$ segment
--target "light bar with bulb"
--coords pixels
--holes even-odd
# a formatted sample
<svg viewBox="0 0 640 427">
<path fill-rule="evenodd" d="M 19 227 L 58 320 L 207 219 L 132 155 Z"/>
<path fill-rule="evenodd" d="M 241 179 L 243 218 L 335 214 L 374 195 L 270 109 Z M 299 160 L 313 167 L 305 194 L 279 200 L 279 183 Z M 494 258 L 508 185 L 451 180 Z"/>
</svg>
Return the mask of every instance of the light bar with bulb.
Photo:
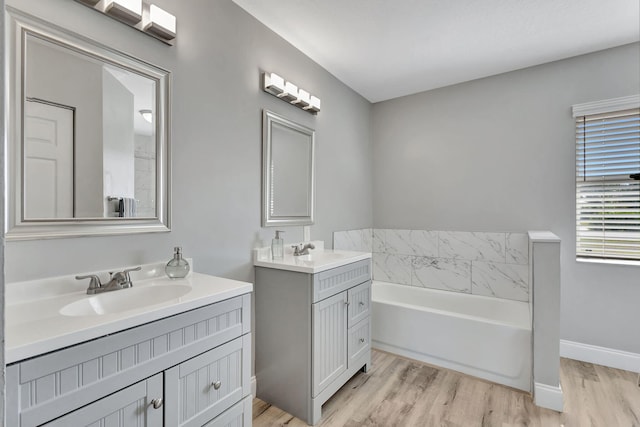
<svg viewBox="0 0 640 427">
<path fill-rule="evenodd" d="M 144 31 L 151 33 L 158 37 L 168 40 L 174 39 L 176 36 L 176 17 L 155 5 L 151 4 L 149 8 L 149 19 L 144 26 Z"/>
<path fill-rule="evenodd" d="M 317 114 L 320 110 L 321 101 L 318 97 L 310 94 L 309 92 L 303 89 L 299 89 L 295 84 L 289 81 L 285 81 L 281 76 L 275 73 L 266 72 L 263 74 L 262 87 L 264 91 L 300 108 L 313 114 Z"/>
<path fill-rule="evenodd" d="M 109 14 L 130 24 L 136 24 L 142 20 L 142 0 L 106 0 L 105 5 L 105 13 Z"/>
</svg>

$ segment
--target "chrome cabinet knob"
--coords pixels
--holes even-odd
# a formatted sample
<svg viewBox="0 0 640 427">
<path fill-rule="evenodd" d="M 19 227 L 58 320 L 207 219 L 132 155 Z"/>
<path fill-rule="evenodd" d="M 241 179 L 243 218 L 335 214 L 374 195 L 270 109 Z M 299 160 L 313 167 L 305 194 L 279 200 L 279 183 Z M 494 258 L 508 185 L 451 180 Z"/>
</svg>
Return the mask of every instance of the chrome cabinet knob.
<svg viewBox="0 0 640 427">
<path fill-rule="evenodd" d="M 359 342 L 360 340 L 360 343 L 364 343 L 365 341 L 365 339 L 364 338 L 360 338 Z"/>
<path fill-rule="evenodd" d="M 211 384 L 212 387 L 216 390 L 220 389 L 221 385 L 221 381 L 216 381 Z"/>
<path fill-rule="evenodd" d="M 151 401 L 151 405 L 152 404 L 154 409 L 159 409 L 163 404 L 163 399 L 161 398 L 156 398 Z"/>
<path fill-rule="evenodd" d="M 360 301 L 359 304 L 360 307 L 365 306 L 365 303 L 362 301 Z"/>
</svg>

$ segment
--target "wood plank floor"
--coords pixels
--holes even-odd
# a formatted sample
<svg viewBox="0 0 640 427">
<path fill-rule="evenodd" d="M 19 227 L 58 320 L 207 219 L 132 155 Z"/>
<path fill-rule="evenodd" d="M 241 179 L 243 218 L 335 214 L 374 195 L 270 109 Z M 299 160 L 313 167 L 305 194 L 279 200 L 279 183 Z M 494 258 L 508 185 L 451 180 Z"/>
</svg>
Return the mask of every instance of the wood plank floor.
<svg viewBox="0 0 640 427">
<path fill-rule="evenodd" d="M 322 407 L 322 418 L 318 426 L 345 427 L 365 426 L 404 427 L 422 426 L 463 427 L 561 426 L 568 427 L 640 427 L 640 391 L 637 374 L 568 359 L 561 359 L 561 379 L 564 395 L 564 413 L 535 407 L 529 394 L 455 372 L 375 350 L 372 355 L 372 366 L 368 373 L 358 373 Z M 305 422 L 258 399 L 253 400 L 254 427 L 285 426 L 289 427 L 306 426 Z"/>
</svg>

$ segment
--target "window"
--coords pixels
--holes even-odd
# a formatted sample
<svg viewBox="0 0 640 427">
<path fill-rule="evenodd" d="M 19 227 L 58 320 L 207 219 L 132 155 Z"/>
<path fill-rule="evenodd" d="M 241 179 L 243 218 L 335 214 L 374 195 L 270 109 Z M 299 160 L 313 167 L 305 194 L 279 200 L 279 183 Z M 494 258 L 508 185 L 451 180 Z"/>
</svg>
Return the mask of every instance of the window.
<svg viewBox="0 0 640 427">
<path fill-rule="evenodd" d="M 640 261 L 640 107 L 640 97 L 634 96 L 587 104 L 576 105 L 573 109 L 576 120 L 576 254 L 578 259 L 631 260 Z"/>
</svg>

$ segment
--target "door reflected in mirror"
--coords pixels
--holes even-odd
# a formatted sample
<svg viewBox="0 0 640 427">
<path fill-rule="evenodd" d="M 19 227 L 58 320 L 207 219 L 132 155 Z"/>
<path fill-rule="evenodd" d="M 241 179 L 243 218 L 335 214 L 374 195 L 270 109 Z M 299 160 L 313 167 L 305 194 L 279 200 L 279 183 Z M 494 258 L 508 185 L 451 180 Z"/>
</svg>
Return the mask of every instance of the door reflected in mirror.
<svg viewBox="0 0 640 427">
<path fill-rule="evenodd" d="M 153 122 L 155 102 L 156 82 L 150 78 L 31 34 L 26 34 L 24 126 L 24 219 L 104 218 L 117 217 L 156 217 L 155 199 L 156 167 L 156 140 Z M 144 119 L 141 110 L 150 114 L 151 122 Z"/>
</svg>

